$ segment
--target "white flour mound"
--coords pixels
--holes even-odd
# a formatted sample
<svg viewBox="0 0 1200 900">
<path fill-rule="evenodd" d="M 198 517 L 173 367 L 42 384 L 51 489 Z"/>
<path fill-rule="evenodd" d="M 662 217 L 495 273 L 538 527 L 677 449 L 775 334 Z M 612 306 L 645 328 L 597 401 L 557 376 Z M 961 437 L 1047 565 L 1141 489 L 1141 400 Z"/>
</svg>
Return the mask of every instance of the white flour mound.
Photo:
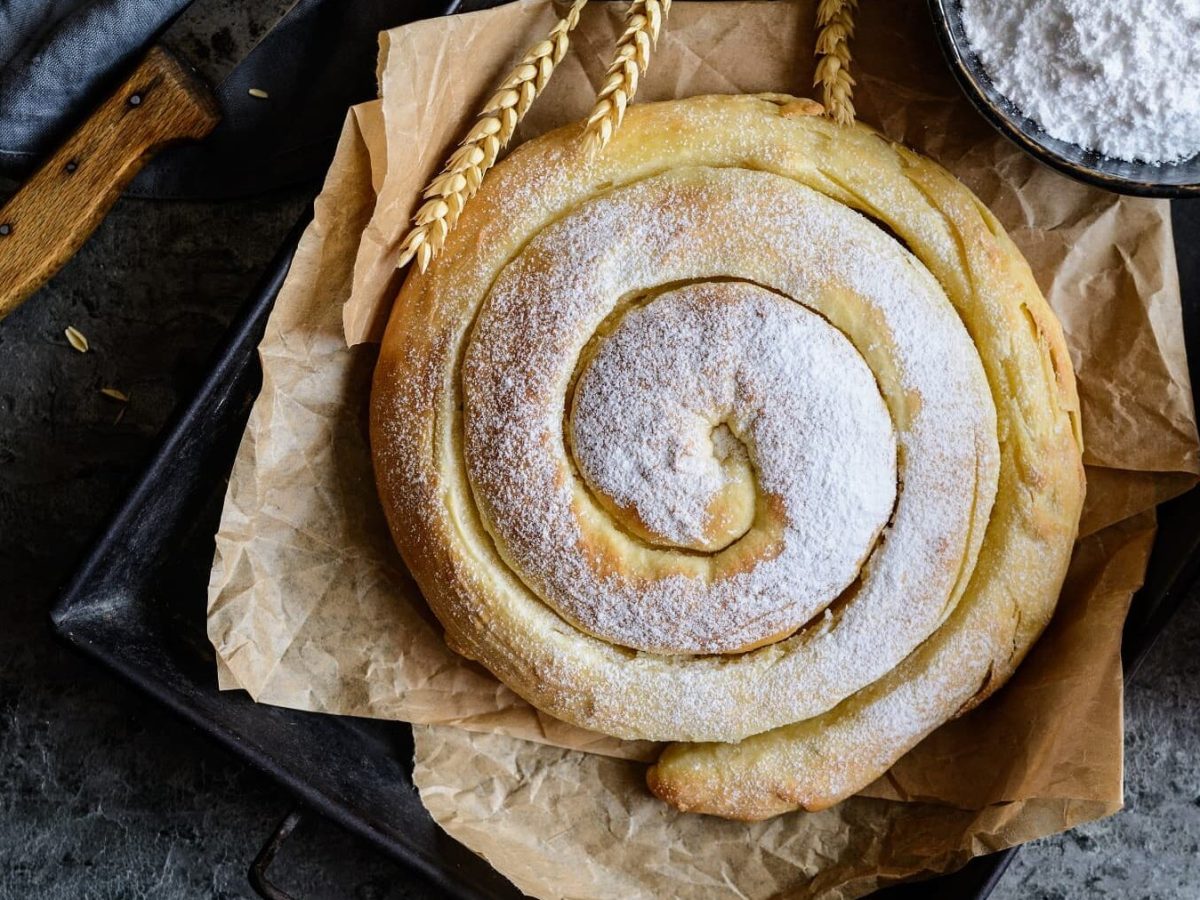
<svg viewBox="0 0 1200 900">
<path fill-rule="evenodd" d="M 1155 163 L 1179 161 L 1200 154 L 1200 0 L 961 0 L 963 22 L 968 39 L 996 88 L 1051 136 L 1121 159 Z"/>
</svg>

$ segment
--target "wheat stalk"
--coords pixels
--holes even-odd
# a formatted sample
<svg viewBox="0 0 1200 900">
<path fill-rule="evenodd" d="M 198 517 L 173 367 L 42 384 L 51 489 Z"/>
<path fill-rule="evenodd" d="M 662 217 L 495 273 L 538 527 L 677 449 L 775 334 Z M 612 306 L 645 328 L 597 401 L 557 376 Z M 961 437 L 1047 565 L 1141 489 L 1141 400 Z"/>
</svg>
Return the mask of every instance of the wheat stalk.
<svg viewBox="0 0 1200 900">
<path fill-rule="evenodd" d="M 584 139 L 591 153 L 597 153 L 605 147 L 621 123 L 626 108 L 637 90 L 640 77 L 646 72 L 651 51 L 656 44 L 662 26 L 669 12 L 671 0 L 633 0 L 625 16 L 625 31 L 619 39 L 614 57 L 610 65 L 585 128 Z"/>
<path fill-rule="evenodd" d="M 484 176 L 510 141 L 516 128 L 567 52 L 570 32 L 577 26 L 581 11 L 589 0 L 574 0 L 569 10 L 555 25 L 545 39 L 532 46 L 496 90 L 478 115 L 472 128 L 438 174 L 429 182 L 422 195 L 424 202 L 414 215 L 412 227 L 401 243 L 398 269 L 415 259 L 422 273 L 441 250 L 448 235 L 455 225 L 465 205 L 478 190 Z"/>
<path fill-rule="evenodd" d="M 852 100 L 853 88 L 856 83 L 848 70 L 852 57 L 849 42 L 854 33 L 854 15 L 858 0 L 820 0 L 817 11 L 818 34 L 816 44 L 817 62 L 814 83 L 822 88 L 822 100 L 828 115 L 840 124 L 846 125 L 854 122 L 855 110 Z"/>
</svg>

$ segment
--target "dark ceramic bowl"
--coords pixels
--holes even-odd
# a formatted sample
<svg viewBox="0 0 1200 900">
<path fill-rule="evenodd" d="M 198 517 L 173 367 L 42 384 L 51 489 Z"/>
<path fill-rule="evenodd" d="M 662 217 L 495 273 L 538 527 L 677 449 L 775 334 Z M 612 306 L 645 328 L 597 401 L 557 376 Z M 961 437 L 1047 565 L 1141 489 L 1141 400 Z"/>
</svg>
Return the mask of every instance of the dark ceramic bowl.
<svg viewBox="0 0 1200 900">
<path fill-rule="evenodd" d="M 1124 194 L 1173 198 L 1200 197 L 1200 155 L 1176 164 L 1151 164 L 1118 160 L 1051 137 L 1035 122 L 1022 114 L 995 89 L 975 53 L 970 49 L 963 27 L 960 0 L 928 0 L 935 28 L 945 57 L 965 93 L 979 112 L 1001 133 L 1034 157 L 1076 179 Z"/>
</svg>

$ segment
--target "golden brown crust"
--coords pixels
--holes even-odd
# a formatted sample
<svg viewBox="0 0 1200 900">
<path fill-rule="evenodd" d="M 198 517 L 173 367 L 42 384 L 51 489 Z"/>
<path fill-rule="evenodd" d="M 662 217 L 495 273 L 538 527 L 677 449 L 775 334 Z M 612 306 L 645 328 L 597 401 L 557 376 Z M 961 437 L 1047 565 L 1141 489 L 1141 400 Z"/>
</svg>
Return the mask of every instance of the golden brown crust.
<svg viewBox="0 0 1200 900">
<path fill-rule="evenodd" d="M 450 238 L 442 258 L 424 275 L 409 275 L 398 301 L 381 352 L 372 399 L 372 442 L 381 497 L 398 546 L 455 648 L 481 662 L 535 705 L 571 722 L 626 737 L 702 739 L 717 732 L 724 743 L 674 743 L 647 776 L 652 791 L 677 807 L 742 819 L 761 818 L 798 807 L 823 809 L 869 783 L 933 728 L 1004 683 L 1052 614 L 1077 528 L 1083 493 L 1078 400 L 1061 330 L 1018 252 L 993 218 L 964 186 L 937 165 L 860 127 L 842 129 L 820 118 L 788 115 L 792 97 L 704 97 L 632 108 L 608 151 L 591 163 L 577 151 L 578 125 L 530 142 L 497 168 Z M 464 466 L 460 366 L 481 306 L 498 273 L 552 222 L 602 196 L 675 197 L 690 189 L 736 197 L 751 182 L 797 208 L 824 209 L 804 191 L 824 196 L 884 223 L 907 247 L 948 298 L 974 343 L 993 405 L 1000 452 L 991 472 L 985 437 L 981 435 L 973 522 L 943 554 L 951 589 L 910 646 L 879 672 L 868 659 L 825 684 L 775 683 L 766 703 L 755 692 L 794 658 L 849 628 L 842 619 L 729 660 L 636 654 L 579 631 L 538 598 L 497 547 L 495 525 L 478 503 Z M 875 309 L 833 290 L 814 300 L 846 333 L 882 334 Z M 927 397 L 904 392 L 900 376 L 886 395 L 898 434 L 920 419 Z M 672 710 L 684 689 L 707 699 L 700 722 L 691 706 Z M 737 259 L 748 274 L 772 273 L 770 259 Z M 607 563 L 625 564 L 628 550 L 620 550 Z M 888 348 L 871 366 L 884 373 Z M 854 610 L 854 597 L 835 608 Z M 785 628 L 757 637 L 772 640 Z"/>
</svg>

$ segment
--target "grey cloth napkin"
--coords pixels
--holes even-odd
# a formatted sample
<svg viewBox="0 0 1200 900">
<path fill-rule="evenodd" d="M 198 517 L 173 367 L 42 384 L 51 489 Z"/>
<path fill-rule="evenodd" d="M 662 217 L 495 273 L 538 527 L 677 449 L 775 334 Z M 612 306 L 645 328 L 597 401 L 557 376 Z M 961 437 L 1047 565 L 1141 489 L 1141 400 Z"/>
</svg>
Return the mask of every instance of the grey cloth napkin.
<svg viewBox="0 0 1200 900">
<path fill-rule="evenodd" d="M 61 138 L 99 100 L 143 48 L 187 6 L 190 0 L 0 0 L 0 174 L 15 176 L 24 173 Z"/>
</svg>

